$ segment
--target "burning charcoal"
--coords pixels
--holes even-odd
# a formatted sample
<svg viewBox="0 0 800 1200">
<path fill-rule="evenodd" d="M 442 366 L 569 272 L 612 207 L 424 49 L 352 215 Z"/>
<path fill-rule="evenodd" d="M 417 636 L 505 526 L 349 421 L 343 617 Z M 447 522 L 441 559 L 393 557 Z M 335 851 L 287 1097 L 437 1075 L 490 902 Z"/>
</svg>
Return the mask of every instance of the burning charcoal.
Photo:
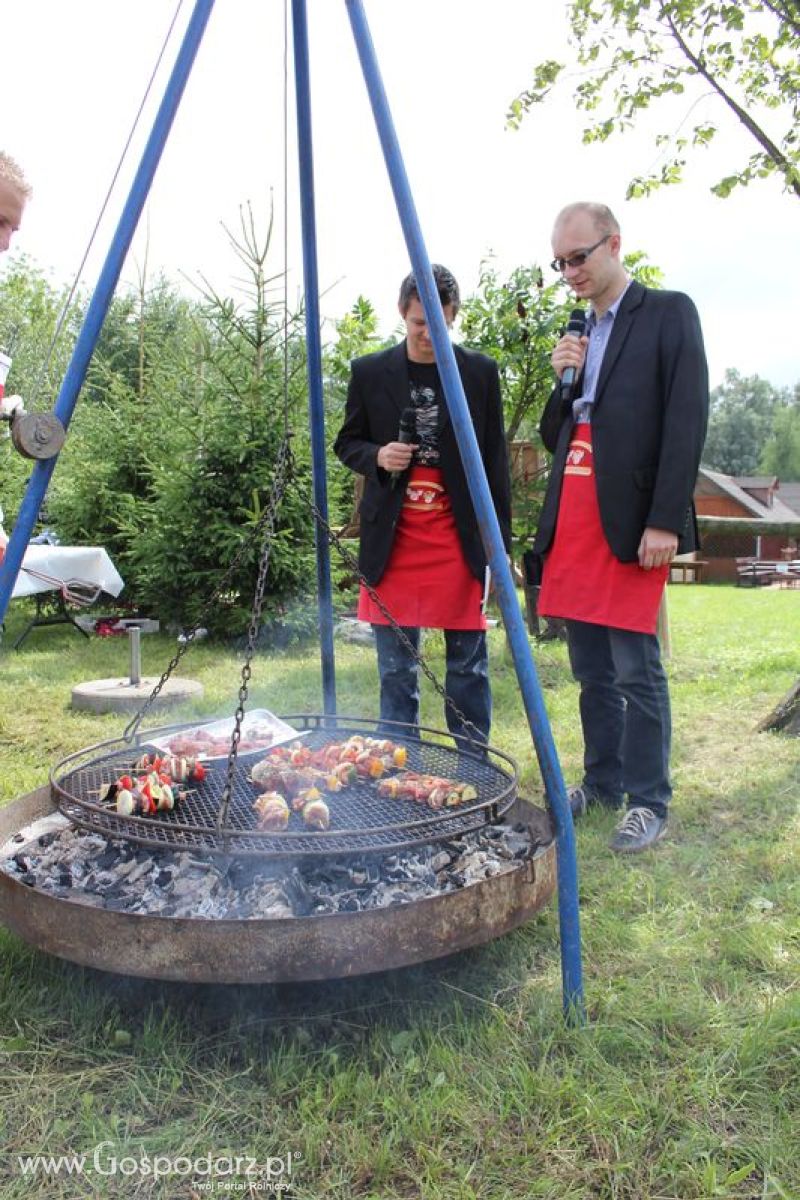
<svg viewBox="0 0 800 1200">
<path fill-rule="evenodd" d="M 173 895 L 175 899 L 185 900 L 187 897 L 191 897 L 195 891 L 198 883 L 198 879 L 196 875 L 180 876 L 175 882 L 173 891 Z"/>
<path fill-rule="evenodd" d="M 251 886 L 255 882 L 260 863 L 233 859 L 229 865 L 226 874 L 226 879 L 232 888 L 241 891 Z"/>
<path fill-rule="evenodd" d="M 114 869 L 114 873 L 120 881 L 125 880 L 136 868 L 138 864 L 132 855 L 130 858 L 119 863 Z"/>
<path fill-rule="evenodd" d="M 140 861 L 136 862 L 133 870 L 128 875 L 127 880 L 129 884 L 134 884 L 153 870 L 153 861 L 149 858 L 145 858 Z"/>
<path fill-rule="evenodd" d="M 285 882 L 284 889 L 294 915 L 300 917 L 309 915 L 314 909 L 314 899 L 305 881 L 297 868 L 293 868 Z"/>
<path fill-rule="evenodd" d="M 502 823 L 398 853 L 386 854 L 375 851 L 321 861 L 292 870 L 281 858 L 267 860 L 199 857 L 190 851 L 153 851 L 130 842 L 76 829 L 65 822 L 58 830 L 29 830 L 8 841 L 7 857 L 1 868 L 27 884 L 55 895 L 68 895 L 72 900 L 121 912 L 152 913 L 166 916 L 241 919 L 288 919 L 330 913 L 368 911 L 440 895 L 515 868 L 518 860 L 528 858 L 538 841 L 527 826 Z M 417 764 L 422 770 L 439 771 L 436 758 Z M 430 785 L 442 786 L 447 781 L 431 774 Z M 337 799 L 330 802 L 335 821 Z"/>
<path fill-rule="evenodd" d="M 275 903 L 265 908 L 260 915 L 267 919 L 284 919 L 291 918 L 293 914 L 291 909 L 285 901 Z"/>
<path fill-rule="evenodd" d="M 514 859 L 520 859 L 528 857 L 531 851 L 531 842 L 529 834 L 526 828 L 524 835 L 518 834 L 516 832 L 509 834 L 507 841 L 508 849 L 512 852 Z"/>
<path fill-rule="evenodd" d="M 182 916 L 192 916 L 197 915 L 199 910 L 207 906 L 217 881 L 212 877 L 208 877 L 204 880 L 195 880 L 192 887 L 180 895 L 175 915 Z M 172 894 L 173 899 L 178 892 L 178 880 Z"/>
<path fill-rule="evenodd" d="M 387 878 L 393 882 L 403 882 L 408 881 L 413 878 L 409 866 L 408 862 L 398 862 L 394 868 L 385 872 Z"/>
<path fill-rule="evenodd" d="M 125 884 L 124 880 L 111 877 L 108 884 L 103 886 L 98 887 L 99 893 L 107 898 L 115 898 L 120 897 L 123 893 Z"/>
<path fill-rule="evenodd" d="M 319 878 L 325 881 L 331 888 L 336 889 L 347 886 L 353 879 L 353 872 L 362 868 L 355 864 L 351 865 L 334 861 L 325 865 L 324 869 L 319 872 Z"/>
</svg>

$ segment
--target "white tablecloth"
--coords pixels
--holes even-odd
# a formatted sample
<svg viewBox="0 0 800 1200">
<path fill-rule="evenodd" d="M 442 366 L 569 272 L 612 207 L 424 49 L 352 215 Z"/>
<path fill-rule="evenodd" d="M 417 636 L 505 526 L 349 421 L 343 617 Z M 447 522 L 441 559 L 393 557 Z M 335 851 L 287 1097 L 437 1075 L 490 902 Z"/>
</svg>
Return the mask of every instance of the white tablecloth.
<svg viewBox="0 0 800 1200">
<path fill-rule="evenodd" d="M 98 587 L 112 596 L 117 596 L 125 585 L 105 549 L 98 547 L 80 547 L 37 545 L 30 545 L 27 549 L 12 594 L 12 599 L 60 589 L 60 585 L 75 582 Z"/>
</svg>

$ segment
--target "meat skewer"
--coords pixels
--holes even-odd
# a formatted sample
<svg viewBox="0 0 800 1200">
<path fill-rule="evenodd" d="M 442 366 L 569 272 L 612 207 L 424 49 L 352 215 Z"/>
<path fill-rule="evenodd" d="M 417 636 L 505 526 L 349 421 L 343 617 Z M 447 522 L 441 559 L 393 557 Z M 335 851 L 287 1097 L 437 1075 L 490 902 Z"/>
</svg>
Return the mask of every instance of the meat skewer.
<svg viewBox="0 0 800 1200">
<path fill-rule="evenodd" d="M 379 782 L 378 791 L 380 795 L 396 798 L 407 798 L 435 809 L 446 807 L 454 807 L 477 799 L 477 791 L 472 784 L 456 781 L 443 777 L 416 773 L 409 771 Z"/>
</svg>

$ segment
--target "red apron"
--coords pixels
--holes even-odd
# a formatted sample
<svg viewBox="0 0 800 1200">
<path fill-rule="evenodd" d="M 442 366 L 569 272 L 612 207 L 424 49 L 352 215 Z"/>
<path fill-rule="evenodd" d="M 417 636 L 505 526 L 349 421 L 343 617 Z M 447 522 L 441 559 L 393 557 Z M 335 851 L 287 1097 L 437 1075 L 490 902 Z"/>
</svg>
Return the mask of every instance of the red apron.
<svg viewBox="0 0 800 1200">
<path fill-rule="evenodd" d="M 623 563 L 614 556 L 609 547 L 602 527 L 596 489 L 590 423 L 575 425 L 565 467 L 557 524 L 553 544 L 545 559 L 538 609 L 540 615 L 569 619 L 654 635 L 661 597 L 669 570 L 668 566 L 644 571 L 637 562 Z"/>
<path fill-rule="evenodd" d="M 481 630 L 486 628 L 486 621 L 481 609 L 482 585 L 472 574 L 465 559 L 440 468 L 413 466 L 410 474 L 388 565 L 375 590 L 395 621 L 402 626 L 450 629 Z M 385 626 L 390 623 L 361 584 L 357 616 L 360 620 Z"/>
</svg>

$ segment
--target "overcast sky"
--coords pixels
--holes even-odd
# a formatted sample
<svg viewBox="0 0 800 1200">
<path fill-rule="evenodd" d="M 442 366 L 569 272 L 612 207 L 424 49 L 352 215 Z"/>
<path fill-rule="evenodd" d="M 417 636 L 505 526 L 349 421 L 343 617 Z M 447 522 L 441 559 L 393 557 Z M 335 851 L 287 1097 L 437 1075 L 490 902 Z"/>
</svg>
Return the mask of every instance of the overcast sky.
<svg viewBox="0 0 800 1200">
<path fill-rule="evenodd" d="M 691 119 L 719 115 L 728 133 L 714 150 L 689 161 L 686 183 L 645 201 L 624 201 L 629 175 L 646 171 L 655 159 L 651 128 L 585 148 L 568 89 L 529 116 L 518 133 L 504 129 L 507 104 L 528 84 L 533 63 L 566 54 L 566 4 L 534 0 L 368 0 L 365 4 L 429 254 L 454 270 L 466 294 L 476 286 L 481 260 L 493 253 L 501 270 L 551 259 L 549 236 L 555 211 L 575 198 L 609 202 L 622 223 L 624 250 L 642 249 L 664 272 L 666 286 L 688 291 L 700 308 L 714 385 L 729 366 L 785 386 L 800 381 L 800 362 L 794 338 L 800 258 L 799 205 L 771 180 L 719 201 L 707 189 L 755 149 L 710 97 L 700 102 Z M 62 282 L 75 275 L 176 5 L 173 0 L 23 0 L 3 8 L 0 145 L 21 161 L 36 189 L 15 245 Z M 238 269 L 219 223 L 236 226 L 240 204 L 250 200 L 264 229 L 273 190 L 277 222 L 273 271 L 283 269 L 283 0 L 217 0 L 146 208 L 150 270 L 160 266 L 172 277 L 207 275 L 218 288 L 230 290 Z M 395 327 L 397 287 L 409 264 L 342 0 L 309 0 L 319 266 L 325 317 L 339 316 L 363 293 L 376 305 L 386 334 Z M 173 40 L 144 117 L 143 128 L 83 276 L 88 287 L 95 283 L 178 46 Z M 292 299 L 302 291 L 292 69 L 289 65 L 289 280 Z M 122 279 L 133 281 L 145 251 L 144 217 Z M 185 0 L 177 22 L 182 34 L 193 5 Z"/>
</svg>

